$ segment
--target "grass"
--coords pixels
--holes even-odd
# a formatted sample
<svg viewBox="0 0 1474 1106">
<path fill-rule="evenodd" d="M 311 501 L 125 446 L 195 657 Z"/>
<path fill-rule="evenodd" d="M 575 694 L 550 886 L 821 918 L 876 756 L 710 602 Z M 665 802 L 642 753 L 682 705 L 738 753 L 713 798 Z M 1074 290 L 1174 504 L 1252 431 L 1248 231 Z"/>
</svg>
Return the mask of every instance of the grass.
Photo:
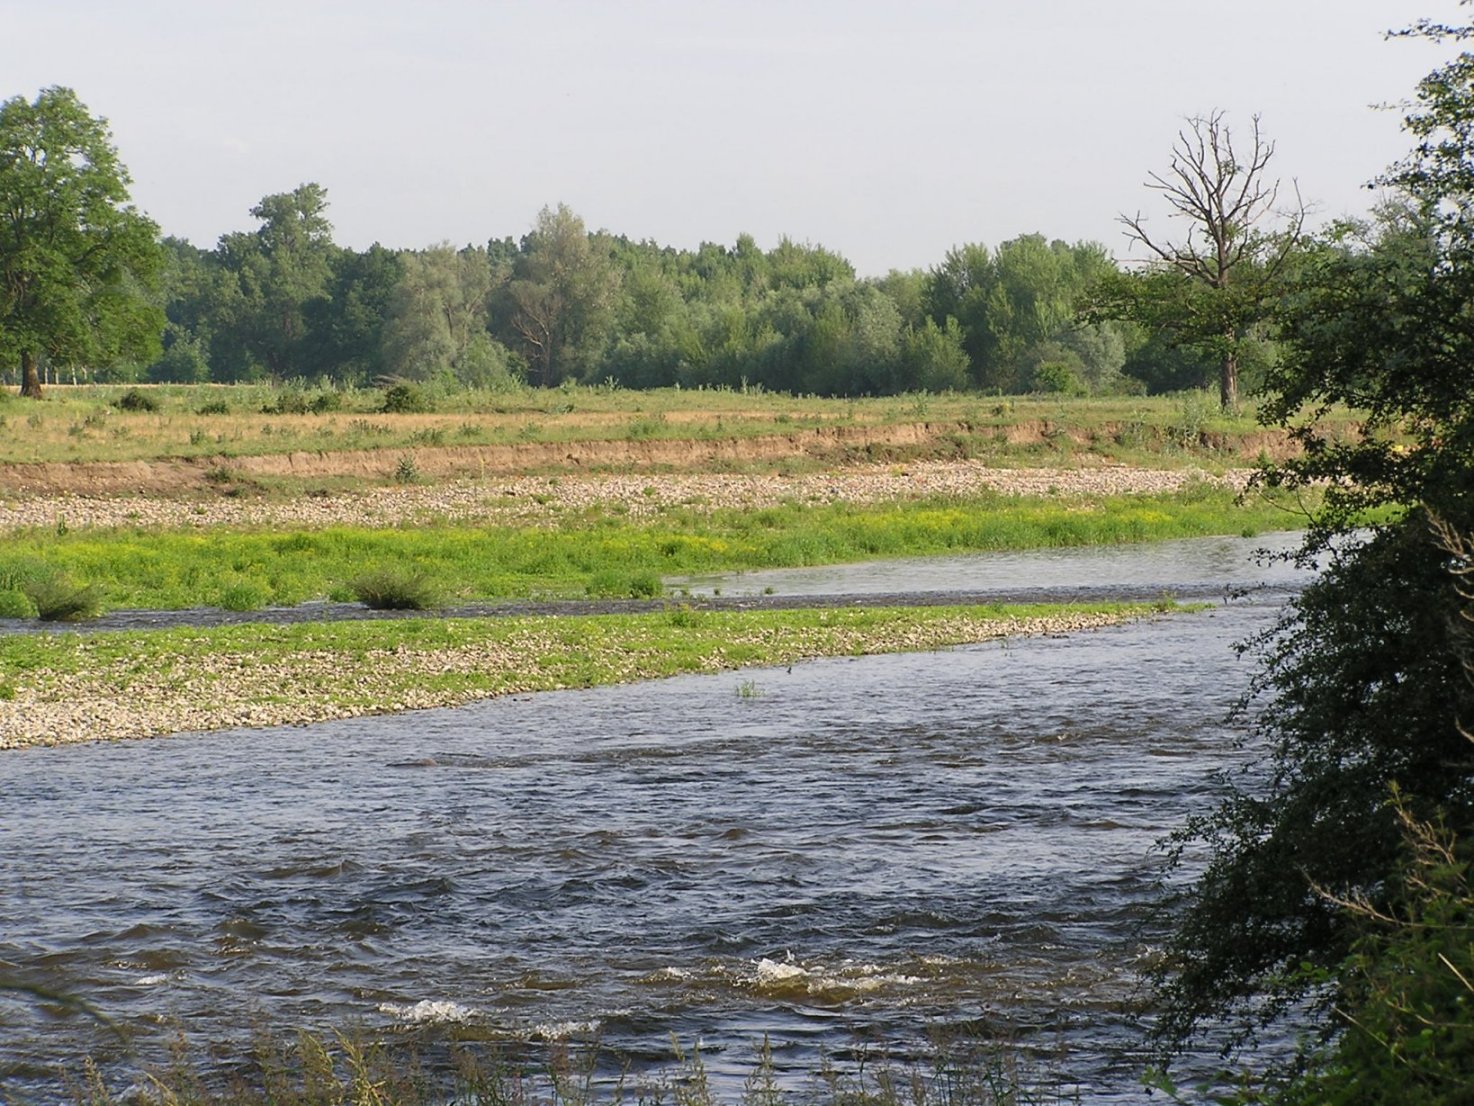
<svg viewBox="0 0 1474 1106">
<path fill-rule="evenodd" d="M 43 402 L 7 400 L 0 409 L 7 433 L 0 435 L 0 462 L 148 460 L 177 457 L 246 457 L 281 453 L 370 449 L 403 451 L 427 444 L 510 445 L 533 438 L 541 442 L 727 440 L 779 435 L 800 437 L 838 428 L 923 426 L 916 455 L 974 456 L 1019 464 L 1086 455 L 1127 463 L 1210 465 L 1255 454 L 1261 433 L 1250 406 L 1240 416 L 1223 415 L 1203 392 L 1159 397 L 987 397 L 971 394 L 832 399 L 722 390 L 632 390 L 580 387 L 431 395 L 423 389 L 408 403 L 377 389 L 307 390 L 299 383 L 273 387 L 266 385 L 51 386 Z M 1332 417 L 1338 432 L 1353 433 L 1357 420 L 1345 414 Z"/>
<path fill-rule="evenodd" d="M 348 588 L 358 601 L 373 609 L 382 610 L 409 610 L 420 611 L 431 610 L 442 606 L 442 591 L 429 574 L 418 570 L 380 569 L 359 575 L 348 583 Z"/>
<path fill-rule="evenodd" d="M 487 1106 L 832 1106 L 1027 1106 L 1068 1101 L 1065 1082 L 1054 1059 L 1043 1063 L 1010 1041 L 936 1040 L 920 1060 L 897 1064 L 880 1054 L 843 1068 L 823 1059 L 807 1073 L 779 1073 L 766 1038 L 757 1047 L 740 1091 L 725 1093 L 714 1084 L 698 1046 L 672 1041 L 670 1063 L 634 1072 L 630 1061 L 583 1040 L 548 1044 L 468 1039 L 463 1031 L 442 1031 L 413 1040 L 373 1037 L 360 1029 L 326 1035 L 304 1031 L 286 1039 L 262 1032 L 244 1057 L 216 1052 L 203 1061 L 192 1055 L 182 1035 L 173 1045 L 171 1062 L 127 1077 L 132 1086 L 117 1093 L 97 1066 L 86 1061 L 80 1071 L 64 1073 L 65 1097 L 84 1106 L 109 1106 L 123 1102 L 177 1106 L 425 1106 L 447 1103 L 478 1103 Z"/>
<path fill-rule="evenodd" d="M 66 573 L 39 560 L 19 558 L 0 565 L 0 618 L 35 618 L 50 622 L 77 622 L 96 617 L 101 611 L 101 594 L 95 585 L 78 583 Z"/>
<path fill-rule="evenodd" d="M 1079 546 L 1294 528 L 1303 521 L 1285 502 L 1258 497 L 1240 503 L 1230 491 L 1204 484 L 1166 495 L 1084 499 L 987 496 L 971 499 L 935 498 L 870 505 L 787 503 L 758 510 L 672 506 L 649 520 L 635 520 L 600 506 L 561 517 L 557 528 L 443 522 L 375 529 L 343 526 L 283 531 L 213 529 L 202 531 L 39 529 L 11 534 L 0 554 L 0 587 L 9 575 L 43 570 L 67 574 L 96 587 L 105 608 L 179 609 L 197 606 L 231 606 L 242 594 L 260 600 L 251 605 L 294 605 L 314 598 L 354 598 L 342 583 L 362 575 L 364 566 L 412 566 L 463 599 L 658 595 L 663 577 L 959 552 Z"/>
<path fill-rule="evenodd" d="M 308 721 L 395 710 L 452 705 L 509 693 L 589 687 L 756 666 L 782 666 L 810 657 L 932 650 L 1017 633 L 1106 623 L 1158 613 L 1161 603 L 754 611 L 696 611 L 681 606 L 644 614 L 546 618 L 421 619 L 166 629 L 149 631 L 0 636 L 0 667 L 13 694 L 0 708 L 0 746 L 67 738 L 68 717 L 86 717 L 90 738 Z"/>
</svg>

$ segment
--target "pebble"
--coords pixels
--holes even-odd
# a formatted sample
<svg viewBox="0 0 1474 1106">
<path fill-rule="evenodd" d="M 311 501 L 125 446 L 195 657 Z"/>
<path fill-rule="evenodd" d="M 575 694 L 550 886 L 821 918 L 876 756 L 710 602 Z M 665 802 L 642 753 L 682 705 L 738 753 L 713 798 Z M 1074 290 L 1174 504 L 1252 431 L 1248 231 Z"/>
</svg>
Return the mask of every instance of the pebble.
<svg viewBox="0 0 1474 1106">
<path fill-rule="evenodd" d="M 231 498 L 195 501 L 155 496 L 94 496 L 70 494 L 0 500 L 0 533 L 35 528 L 319 528 L 338 525 L 385 526 L 441 520 L 463 523 L 554 525 L 560 516 L 596 507 L 616 510 L 632 519 L 648 519 L 674 507 L 708 510 L 724 508 L 758 509 L 782 504 L 875 503 L 931 496 L 973 497 L 990 492 L 1012 496 L 1098 496 L 1169 493 L 1192 483 L 1210 483 L 1242 490 L 1253 470 L 1236 468 L 1218 476 L 1194 469 L 1160 470 L 1113 466 L 1068 469 L 991 467 L 982 461 L 929 461 L 898 465 L 868 465 L 807 474 L 708 474 L 573 475 L 459 480 L 430 485 L 380 486 L 287 500 Z"/>
<path fill-rule="evenodd" d="M 525 660 L 557 649 L 553 635 L 531 631 L 503 644 L 483 642 L 432 650 L 376 650 L 346 666 L 341 654 L 325 650 L 298 653 L 288 665 L 260 663 L 248 656 L 201 653 L 182 654 L 156 674 L 140 675 L 128 661 L 66 673 L 35 673 L 7 699 L 0 699 L 0 749 L 158 736 L 175 733 L 268 727 L 411 710 L 456 706 L 495 695 L 484 691 L 451 690 L 435 685 L 434 675 L 454 671 L 499 674 L 497 695 L 515 695 L 538 689 Z M 769 664 L 791 663 L 807 657 L 929 650 L 1011 636 L 1075 633 L 1121 622 L 1129 615 L 1067 613 L 1049 617 L 984 619 L 959 612 L 950 616 L 888 626 L 788 633 L 776 645 L 770 630 L 735 636 L 729 645 L 757 645 Z M 633 657 L 610 681 L 631 682 L 660 674 Z M 720 647 L 700 658 L 699 671 L 713 672 L 733 667 Z M 361 672 L 375 672 L 374 685 L 387 690 L 377 701 Z"/>
</svg>

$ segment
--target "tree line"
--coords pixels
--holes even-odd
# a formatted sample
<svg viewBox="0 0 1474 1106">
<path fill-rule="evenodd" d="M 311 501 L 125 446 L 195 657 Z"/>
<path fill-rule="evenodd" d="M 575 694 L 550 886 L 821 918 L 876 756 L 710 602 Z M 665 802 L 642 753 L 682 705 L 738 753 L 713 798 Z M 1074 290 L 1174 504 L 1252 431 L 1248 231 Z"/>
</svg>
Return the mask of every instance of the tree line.
<svg viewBox="0 0 1474 1106">
<path fill-rule="evenodd" d="M 728 247 L 709 242 L 692 251 L 593 230 L 565 205 L 545 208 L 527 234 L 459 248 L 446 244 L 415 250 L 350 250 L 334 244 L 324 188 L 308 184 L 267 198 L 251 210 L 259 229 L 228 234 L 210 251 L 166 238 L 163 351 L 141 370 L 149 380 L 186 382 L 305 378 L 359 385 L 389 378 L 492 388 L 512 380 L 547 387 L 568 380 L 636 388 L 750 386 L 803 394 L 874 395 L 946 390 L 1106 392 L 1192 386 L 1212 376 L 1212 362 L 1201 354 L 1154 345 L 1146 327 L 1120 320 L 1082 321 L 1079 315 L 1090 288 L 1116 266 L 1103 246 L 1026 235 L 996 246 L 960 245 L 932 268 L 861 280 L 845 257 L 819 246 L 785 239 L 765 251 L 747 234 Z"/>
<path fill-rule="evenodd" d="M 747 234 L 730 246 L 707 243 L 692 251 L 592 230 L 567 206 L 546 207 L 526 234 L 463 247 L 352 250 L 334 243 L 326 189 L 313 182 L 264 198 L 249 211 L 257 227 L 226 234 L 210 249 L 168 236 L 128 203 L 128 177 L 105 126 L 66 88 L 0 103 L 0 364 L 36 391 L 44 379 L 228 382 L 303 379 L 359 386 L 391 380 L 432 381 L 451 388 L 610 382 L 631 388 L 756 386 L 799 394 L 874 395 L 929 391 L 1112 393 L 1193 388 L 1214 379 L 1214 354 L 1204 343 L 1178 341 L 1167 328 L 1123 312 L 1083 315 L 1094 289 L 1121 274 L 1104 245 L 1025 235 L 998 245 L 958 245 L 935 266 L 862 279 L 844 257 L 821 246 L 785 239 L 765 251 Z"/>
</svg>

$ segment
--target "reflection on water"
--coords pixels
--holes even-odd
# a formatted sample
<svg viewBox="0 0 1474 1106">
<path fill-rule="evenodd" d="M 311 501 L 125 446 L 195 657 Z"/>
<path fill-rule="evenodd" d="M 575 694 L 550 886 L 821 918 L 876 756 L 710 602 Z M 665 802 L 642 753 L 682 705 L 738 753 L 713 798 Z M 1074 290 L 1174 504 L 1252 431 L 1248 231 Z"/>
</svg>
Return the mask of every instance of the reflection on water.
<svg viewBox="0 0 1474 1106">
<path fill-rule="evenodd" d="M 1167 618 L 1065 639 L 1041 638 L 927 654 L 819 661 L 778 669 L 499 700 L 458 709 L 290 728 L 4 754 L 0 837 L 0 973 L 82 995 L 124 1023 L 163 1039 L 160 1023 L 182 1022 L 196 1040 L 243 1043 L 262 1014 L 276 1026 L 409 1023 L 461 1018 L 507 1034 L 597 1033 L 605 1045 L 651 1061 L 668 1059 L 670 1034 L 700 1040 L 717 1080 L 749 1071 L 755 1042 L 770 1033 L 779 1067 L 799 1071 L 862 1040 L 879 1041 L 902 1057 L 932 1028 L 1006 1026 L 1024 1045 L 1060 1049 L 1087 1102 L 1141 1098 L 1131 986 L 1151 939 L 1139 926 L 1154 885 L 1153 841 L 1213 796 L 1211 772 L 1236 756 L 1224 718 L 1248 671 L 1230 647 L 1274 617 L 1268 603 L 1234 602 L 1203 614 Z M 9 1001 L 0 1061 L 33 1066 L 105 1048 L 92 1023 Z"/>
<path fill-rule="evenodd" d="M 785 596 L 846 594 L 968 592 L 1113 588 L 1125 591 L 1264 587 L 1300 587 L 1310 575 L 1285 557 L 1297 549 L 1303 536 L 1297 532 L 1280 532 L 1249 538 L 1223 536 L 1163 542 L 1149 545 L 1109 545 L 1008 553 L 976 553 L 870 562 L 863 564 L 782 569 L 670 579 L 669 586 L 695 596 L 775 594 Z"/>
</svg>

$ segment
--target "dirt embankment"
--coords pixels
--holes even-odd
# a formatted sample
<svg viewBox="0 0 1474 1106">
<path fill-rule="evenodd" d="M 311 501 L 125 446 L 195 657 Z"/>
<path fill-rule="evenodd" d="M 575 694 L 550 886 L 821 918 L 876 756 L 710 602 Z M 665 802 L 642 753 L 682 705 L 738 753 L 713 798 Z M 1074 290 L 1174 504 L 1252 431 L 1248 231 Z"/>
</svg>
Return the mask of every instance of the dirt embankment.
<svg viewBox="0 0 1474 1106">
<path fill-rule="evenodd" d="M 822 427 L 757 437 L 632 440 L 597 440 L 454 446 L 403 446 L 362 450 L 300 451 L 252 456 L 210 456 L 117 462 L 0 463 L 0 497 L 23 498 L 62 495 L 137 495 L 190 497 L 218 493 L 221 487 L 253 479 L 352 480 L 374 483 L 392 482 L 407 456 L 420 478 L 437 480 L 533 473 L 720 471 L 769 465 L 790 459 L 834 465 L 958 456 L 964 436 L 979 436 L 978 430 L 962 424 L 931 422 L 890 426 Z M 1014 446 L 1065 440 L 1080 447 L 1121 432 L 1122 428 L 1107 426 L 1091 431 L 1055 425 L 1046 420 L 1031 420 L 988 432 Z M 1199 445 L 1221 457 L 1284 457 L 1292 446 L 1281 432 L 1265 431 L 1241 436 L 1200 435 Z M 1086 468 L 1106 463 L 1091 454 L 1075 461 Z"/>
</svg>

